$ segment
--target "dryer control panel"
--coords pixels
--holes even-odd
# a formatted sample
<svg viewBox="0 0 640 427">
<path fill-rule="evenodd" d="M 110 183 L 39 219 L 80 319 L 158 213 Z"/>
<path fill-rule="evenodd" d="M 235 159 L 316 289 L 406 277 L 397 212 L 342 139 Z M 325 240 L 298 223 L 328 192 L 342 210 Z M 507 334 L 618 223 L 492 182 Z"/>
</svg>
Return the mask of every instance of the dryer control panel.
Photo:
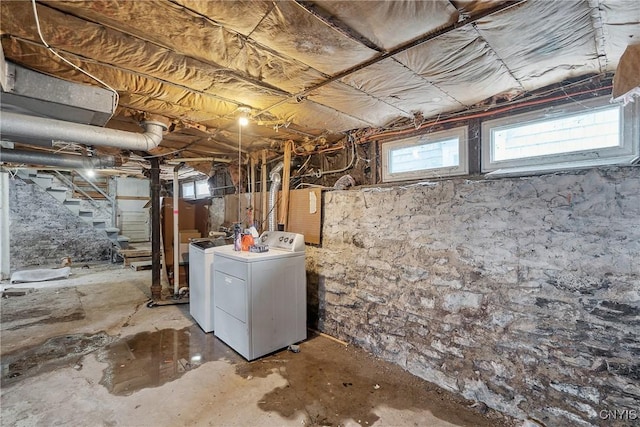
<svg viewBox="0 0 640 427">
<path fill-rule="evenodd" d="M 282 231 L 265 231 L 259 238 L 257 243 L 264 245 L 268 245 L 271 248 L 289 251 L 292 252 L 304 252 L 305 248 L 304 237 L 302 234 Z"/>
</svg>

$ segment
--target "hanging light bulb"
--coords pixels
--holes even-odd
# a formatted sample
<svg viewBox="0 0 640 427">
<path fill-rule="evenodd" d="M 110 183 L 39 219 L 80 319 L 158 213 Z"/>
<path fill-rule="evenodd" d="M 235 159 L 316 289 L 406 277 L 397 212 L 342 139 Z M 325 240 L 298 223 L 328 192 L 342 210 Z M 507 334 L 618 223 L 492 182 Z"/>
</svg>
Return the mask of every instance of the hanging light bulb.
<svg viewBox="0 0 640 427">
<path fill-rule="evenodd" d="M 87 176 L 87 177 L 91 178 L 95 177 L 95 171 L 92 169 L 86 169 L 85 172 Z"/>
<path fill-rule="evenodd" d="M 244 126 L 248 125 L 249 121 L 249 114 L 251 110 L 250 107 L 242 106 L 241 106 L 237 108 L 240 112 L 239 119 L 238 117 L 238 122 L 240 126 Z"/>
</svg>

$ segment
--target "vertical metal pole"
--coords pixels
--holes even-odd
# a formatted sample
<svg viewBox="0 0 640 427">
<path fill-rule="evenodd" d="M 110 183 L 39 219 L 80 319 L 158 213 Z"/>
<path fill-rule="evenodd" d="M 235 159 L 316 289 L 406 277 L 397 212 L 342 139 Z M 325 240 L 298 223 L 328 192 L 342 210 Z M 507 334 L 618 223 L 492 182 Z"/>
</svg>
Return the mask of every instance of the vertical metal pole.
<svg viewBox="0 0 640 427">
<path fill-rule="evenodd" d="M 112 206 L 111 219 L 111 227 L 118 227 L 117 220 L 117 181 L 113 178 L 108 177 L 106 181 L 110 183 L 107 188 L 107 194 L 111 197 L 106 200 L 110 201 Z"/>
<path fill-rule="evenodd" d="M 242 224 L 242 213 L 241 204 L 242 194 L 241 192 L 243 188 L 242 173 L 242 160 L 241 156 L 242 136 L 242 125 L 238 123 L 238 129 L 239 127 L 238 134 L 238 178 L 239 182 L 238 189 L 238 223 Z"/>
<path fill-rule="evenodd" d="M 151 158 L 151 224 L 152 246 L 152 278 L 151 293 L 153 301 L 161 299 L 162 288 L 161 281 L 161 265 L 160 228 L 160 167 L 158 158 Z"/>
<path fill-rule="evenodd" d="M 174 297 L 177 297 L 179 293 L 180 279 L 180 267 L 179 263 L 180 249 L 179 222 L 179 190 L 180 192 L 178 174 L 179 170 L 184 163 L 181 163 L 174 168 L 173 183 L 173 235 L 174 239 L 173 246 L 173 253 L 174 257 L 173 262 L 173 273 L 174 293 Z"/>
<path fill-rule="evenodd" d="M 248 225 L 251 226 L 256 222 L 256 211 L 257 213 L 256 204 L 256 161 L 254 156 L 250 156 L 250 166 L 251 198 L 251 203 L 250 203 L 253 215 L 252 216 L 252 223 Z"/>
<path fill-rule="evenodd" d="M 261 232 L 266 229 L 265 225 L 267 220 L 268 199 L 267 188 L 267 162 L 266 155 L 267 151 L 266 149 L 262 151 L 261 168 L 261 190 L 262 200 L 261 219 L 260 226 L 258 231 Z"/>
<path fill-rule="evenodd" d="M 9 223 L 9 175 L 8 171 L 0 170 L 0 279 L 8 279 L 10 276 L 10 246 Z"/>
</svg>

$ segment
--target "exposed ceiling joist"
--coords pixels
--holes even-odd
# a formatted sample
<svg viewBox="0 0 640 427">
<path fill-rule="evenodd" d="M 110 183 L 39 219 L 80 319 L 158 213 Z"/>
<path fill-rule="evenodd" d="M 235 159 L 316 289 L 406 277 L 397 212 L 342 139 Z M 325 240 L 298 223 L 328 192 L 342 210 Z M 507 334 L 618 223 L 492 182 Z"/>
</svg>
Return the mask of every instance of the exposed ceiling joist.
<svg viewBox="0 0 640 427">
<path fill-rule="evenodd" d="M 454 0 L 362 2 L 321 0 L 241 1 L 157 0 L 141 2 L 133 1 L 45 0 L 36 2 L 43 37 L 55 49 L 117 89 L 121 100 L 108 128 L 130 128 L 147 115 L 161 115 L 171 120 L 170 131 L 156 153 L 174 157 L 180 150 L 201 158 L 201 152 L 224 153 L 230 158 L 235 155 L 240 135 L 235 119 L 240 107 L 250 106 L 253 121 L 242 133 L 244 151 L 279 150 L 283 141 L 291 139 L 299 145 L 322 139 L 333 145 L 355 130 L 368 136 L 417 123 L 509 102 L 551 85 L 561 86 L 582 76 L 612 73 L 627 45 L 640 41 L 640 3 L 626 0 L 508 1 Z M 35 71 L 89 85 L 98 84 L 63 64 L 45 49 L 36 29 L 33 8 L 30 1 L 4 0 L 0 5 L 3 17 L 0 38 L 6 59 Z"/>
</svg>

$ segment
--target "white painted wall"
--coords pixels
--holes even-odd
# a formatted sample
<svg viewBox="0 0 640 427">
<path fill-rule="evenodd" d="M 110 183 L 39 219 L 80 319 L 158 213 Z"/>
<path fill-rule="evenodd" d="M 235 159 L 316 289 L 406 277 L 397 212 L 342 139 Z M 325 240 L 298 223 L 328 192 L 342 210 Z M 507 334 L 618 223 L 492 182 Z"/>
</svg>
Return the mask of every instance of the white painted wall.
<svg viewBox="0 0 640 427">
<path fill-rule="evenodd" d="M 120 228 L 120 233 L 130 238 L 130 242 L 143 242 L 150 241 L 150 207 L 145 207 L 150 199 L 150 181 L 146 179 L 123 177 L 117 178 L 116 193 L 118 212 L 117 227 Z"/>
</svg>

